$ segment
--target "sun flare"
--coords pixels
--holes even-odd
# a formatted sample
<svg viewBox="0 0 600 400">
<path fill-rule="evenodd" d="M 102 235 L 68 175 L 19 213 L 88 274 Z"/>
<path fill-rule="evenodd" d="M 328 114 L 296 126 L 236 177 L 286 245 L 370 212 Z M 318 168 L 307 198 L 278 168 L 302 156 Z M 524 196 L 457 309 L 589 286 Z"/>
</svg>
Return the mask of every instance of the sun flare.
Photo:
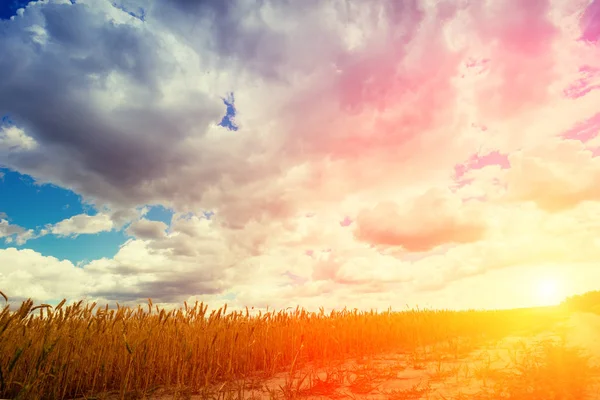
<svg viewBox="0 0 600 400">
<path fill-rule="evenodd" d="M 535 292 L 535 296 L 538 303 L 543 306 L 558 305 L 563 299 L 563 293 L 559 279 L 553 278 L 545 278 L 539 280 L 536 285 Z"/>
</svg>

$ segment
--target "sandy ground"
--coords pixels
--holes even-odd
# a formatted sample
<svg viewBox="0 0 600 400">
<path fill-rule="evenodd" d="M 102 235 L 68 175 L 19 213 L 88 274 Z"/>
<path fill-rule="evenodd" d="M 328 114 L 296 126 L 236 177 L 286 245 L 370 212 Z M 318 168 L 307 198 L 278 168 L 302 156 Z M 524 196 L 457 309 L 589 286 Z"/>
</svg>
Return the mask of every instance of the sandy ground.
<svg viewBox="0 0 600 400">
<path fill-rule="evenodd" d="M 279 374 L 265 380 L 230 382 L 212 390 L 210 394 L 202 395 L 178 394 L 154 394 L 146 399 L 165 400 L 174 398 L 196 400 L 209 398 L 220 399 L 235 399 L 239 398 L 260 400 L 294 398 L 284 396 L 283 389 L 290 383 L 292 389 L 289 393 L 303 399 L 345 398 L 352 399 L 437 399 L 441 400 L 458 399 L 491 399 L 488 394 L 507 374 L 515 371 L 515 362 L 522 360 L 535 349 L 549 342 L 560 343 L 581 348 L 589 357 L 589 364 L 593 367 L 600 366 L 600 315 L 587 313 L 575 313 L 553 330 L 534 335 L 512 336 L 490 344 L 475 344 L 456 340 L 432 346 L 408 353 L 385 354 L 362 360 L 348 360 L 342 363 L 325 367 L 307 366 L 295 373 L 295 379 L 290 382 L 288 373 Z M 584 398 L 600 400 L 600 374 L 595 374 Z M 135 400 L 141 397 L 128 397 Z M 243 396 L 239 393 L 243 387 Z M 110 396 L 106 399 L 119 398 Z"/>
</svg>

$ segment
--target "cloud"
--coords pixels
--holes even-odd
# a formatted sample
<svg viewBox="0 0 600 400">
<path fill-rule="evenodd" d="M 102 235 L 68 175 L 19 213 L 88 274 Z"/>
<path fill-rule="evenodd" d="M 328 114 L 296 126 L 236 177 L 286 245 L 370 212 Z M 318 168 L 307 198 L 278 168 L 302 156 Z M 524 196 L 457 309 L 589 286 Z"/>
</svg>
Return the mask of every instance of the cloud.
<svg viewBox="0 0 600 400">
<path fill-rule="evenodd" d="M 10 248 L 0 250 L 0 285 L 11 301 L 30 298 L 38 301 L 65 297 L 75 299 L 83 295 L 86 291 L 87 283 L 84 277 L 84 272 L 68 261 L 62 261 L 52 257 L 46 257 L 30 249 L 21 249 Z"/>
<path fill-rule="evenodd" d="M 0 233 L 0 238 L 4 238 L 6 243 L 12 243 L 14 239 L 14 242 L 19 246 L 24 244 L 30 239 L 34 238 L 34 231 L 30 229 L 29 230 L 19 226 L 11 224 L 5 219 L 6 215 L 5 213 L 0 213 Z"/>
<path fill-rule="evenodd" d="M 129 23 L 107 2 L 99 2 L 92 6 L 81 3 L 74 4 L 66 3 L 31 3 L 22 15 L 3 23 L 6 28 L 0 40 L 5 56 L 0 64 L 0 71 L 6 78 L 1 85 L 0 110 L 11 115 L 17 127 L 39 144 L 38 148 L 10 155 L 8 163 L 41 179 L 55 182 L 84 194 L 110 202 L 128 204 L 149 198 L 143 187 L 145 182 L 164 177 L 169 171 L 162 168 L 165 164 L 182 167 L 192 154 L 185 154 L 183 141 L 190 129 L 201 130 L 219 116 L 220 107 L 205 94 L 193 89 L 160 99 L 170 88 L 160 83 L 175 74 L 168 55 L 156 34 L 142 25 Z M 117 92 L 120 100 L 113 98 Z"/>
<path fill-rule="evenodd" d="M 92 261 L 84 267 L 86 273 L 97 285 L 89 292 L 90 296 L 102 298 L 112 301 L 119 299 L 134 301 L 151 297 L 159 302 L 172 303 L 181 302 L 191 295 L 214 294 L 224 291 L 228 283 L 227 269 L 235 262 L 235 255 L 228 250 L 218 231 L 214 229 L 211 222 L 203 218 L 176 216 L 169 234 L 157 235 L 158 229 L 166 225 L 160 222 L 143 220 L 132 223 L 128 231 L 136 233 L 140 236 L 124 244 L 114 258 Z"/>
<path fill-rule="evenodd" d="M 158 221 L 152 221 L 144 219 L 142 219 L 133 222 L 127 229 L 127 233 L 141 239 L 158 239 L 164 237 L 167 226 L 164 222 Z"/>
<path fill-rule="evenodd" d="M 597 43 L 600 38 L 600 1 L 596 0 L 592 0 L 589 4 L 585 10 L 581 18 L 581 22 L 582 39 L 588 42 Z"/>
<path fill-rule="evenodd" d="M 535 149 L 527 149 L 510 155 L 511 168 L 507 175 L 507 201 L 532 201 L 544 210 L 551 212 L 559 212 L 576 206 L 585 201 L 600 201 L 600 192 L 595 184 L 600 177 L 600 160 L 595 155 L 593 149 L 578 140 L 555 140 Z"/>
<path fill-rule="evenodd" d="M 140 208 L 136 209 L 128 208 L 124 208 L 118 209 L 109 210 L 110 219 L 112 222 L 114 229 L 119 230 L 129 223 L 133 221 L 138 219 L 147 212 L 147 208 Z"/>
<path fill-rule="evenodd" d="M 30 151 L 36 148 L 37 144 L 34 139 L 26 135 L 23 130 L 13 126 L 4 126 L 0 128 L 0 151 L 9 152 Z"/>
<path fill-rule="evenodd" d="M 517 267 L 525 273 L 533 267 L 548 266 L 558 266 L 572 277 L 578 276 L 582 264 L 588 263 L 592 265 L 600 260 L 600 244 L 591 232 L 596 232 L 600 226 L 597 220 L 592 217 L 599 209 L 597 203 L 589 203 L 588 205 L 559 214 L 550 214 L 530 204 L 522 204 L 518 206 L 496 206 L 488 212 L 495 217 L 492 222 L 492 236 L 489 240 L 452 247 L 438 254 L 422 258 L 414 263 L 412 270 L 412 278 L 417 288 L 424 290 L 438 291 L 462 279 L 488 274 L 493 271 Z M 543 276 L 543 269 L 538 276 Z"/>
<path fill-rule="evenodd" d="M 159 239 L 133 239 L 124 244 L 114 258 L 95 260 L 79 268 L 66 261 L 57 277 L 51 273 L 59 261 L 28 250 L 0 250 L 0 265 L 11 265 L 13 258 L 27 266 L 25 275 L 16 274 L 12 268 L 4 274 L 14 280 L 7 283 L 11 299 L 33 293 L 40 301 L 67 295 L 74 299 L 84 297 L 91 300 L 136 304 L 151 296 L 156 303 L 173 306 L 190 299 L 209 301 L 213 307 L 227 301 L 233 308 L 248 305 L 280 308 L 299 304 L 314 309 L 322 306 L 339 308 L 340 304 L 353 304 L 351 299 L 359 293 L 363 306 L 383 308 L 428 300 L 440 306 L 452 291 L 452 283 L 517 266 L 523 268 L 548 263 L 571 266 L 600 259 L 600 249 L 593 233 L 600 228 L 600 224 L 591 217 L 598 211 L 598 205 L 590 203 L 587 207 L 574 209 L 565 214 L 548 214 L 530 205 L 512 206 L 497 206 L 488 212 L 497 219 L 490 221 L 492 240 L 436 248 L 411 259 L 404 254 L 391 254 L 374 247 L 344 245 L 344 239 L 335 245 L 335 250 L 317 250 L 308 255 L 288 247 L 271 245 L 268 252 L 252 257 L 232 252 L 215 222 L 199 217 L 175 216 L 182 231 L 176 229 Z M 510 279 L 495 282 L 506 290 L 510 290 Z M 437 301 L 429 296 L 430 292 L 440 293 Z M 69 290 L 61 290 L 62 286 L 68 283 L 72 285 Z M 331 224 L 337 229 L 350 231 L 336 224 Z M 289 241 L 289 237 L 278 239 L 282 242 Z"/>
<path fill-rule="evenodd" d="M 4 237 L 7 243 L 12 243 L 13 239 L 17 245 L 23 245 L 29 240 L 45 236 L 49 234 L 55 235 L 61 237 L 76 237 L 83 234 L 94 234 L 121 229 L 132 221 L 136 221 L 140 214 L 139 210 L 130 210 L 122 210 L 102 212 L 94 215 L 82 214 L 76 215 L 53 224 L 48 224 L 42 228 L 35 229 L 26 229 L 16 225 L 12 225 L 8 222 L 6 213 L 0 212 L 0 238 Z"/>
<path fill-rule="evenodd" d="M 38 144 L 38 148 L 10 154 L 6 164 L 37 178 L 66 186 L 101 204 L 128 207 L 157 202 L 185 211 L 199 207 L 219 210 L 230 225 L 246 224 L 251 219 L 276 219 L 292 217 L 301 203 L 309 209 L 324 201 L 336 201 L 350 193 L 381 190 L 395 179 L 385 166 L 390 163 L 419 172 L 403 178 L 406 184 L 429 179 L 443 179 L 442 171 L 469 156 L 469 135 L 462 135 L 461 109 L 443 107 L 459 95 L 453 81 L 464 58 L 459 50 L 448 47 L 437 20 L 455 18 L 458 11 L 440 7 L 430 9 L 423 4 L 380 1 L 342 9 L 329 2 L 298 5 L 290 2 L 255 5 L 238 2 L 225 6 L 214 3 L 154 2 L 143 23 L 105 2 L 48 4 L 34 3 L 13 21 L 9 21 L 1 42 L 9 55 L 0 65 L 0 72 L 11 78 L 4 81 L 0 109 L 11 114 L 17 127 Z M 226 111 L 220 99 L 234 87 L 236 98 L 237 122 L 244 129 L 228 134 L 218 124 Z M 301 16 L 304 23 L 281 25 L 290 15 Z M 437 152 L 437 157 L 413 157 L 424 149 Z M 292 185 L 296 193 L 293 199 L 284 194 Z M 306 82 L 292 81 L 296 73 L 306 77 Z M 311 36 L 319 46 L 306 46 Z M 260 88 L 252 84 L 255 78 L 263 80 Z M 269 129 L 265 123 L 277 116 Z M 396 54 L 387 50 L 392 47 L 400 49 Z M 35 102 L 28 94 L 36 91 Z M 250 23 L 260 16 L 262 23 Z M 52 102 L 52 111 L 44 105 Z"/>
<path fill-rule="evenodd" d="M 84 214 L 79 214 L 59 222 L 53 225 L 48 226 L 44 232 L 50 233 L 59 236 L 77 236 L 81 234 L 94 234 L 111 230 L 114 228 L 114 224 L 109 215 L 105 214 L 88 215 Z"/>
<path fill-rule="evenodd" d="M 94 260 L 84 265 L 76 266 L 68 261 L 62 261 L 28 249 L 19 250 L 14 248 L 0 249 L 0 285 L 10 298 L 31 297 L 40 301 L 65 297 L 76 300 L 83 297 L 87 299 L 113 303 L 117 301 L 131 304 L 152 297 L 157 303 L 174 304 L 180 303 L 191 295 L 214 294 L 223 292 L 230 284 L 227 269 L 235 260 L 235 256 L 229 252 L 208 220 L 194 217 L 183 220 L 176 219 L 175 223 L 185 227 L 185 233 L 177 232 L 158 238 L 131 239 L 122 245 L 114 257 Z M 69 226 L 65 234 L 75 232 Z M 6 226 L 3 220 L 0 229 Z"/>
<path fill-rule="evenodd" d="M 463 205 L 459 199 L 446 193 L 435 190 L 431 190 L 403 207 L 393 202 L 381 202 L 372 209 L 363 210 L 358 214 L 355 235 L 357 239 L 374 245 L 393 246 L 401 246 L 410 251 L 427 251 L 444 244 L 451 243 L 468 243 L 477 241 L 483 238 L 485 233 L 485 223 L 473 208 L 468 205 Z"/>
</svg>

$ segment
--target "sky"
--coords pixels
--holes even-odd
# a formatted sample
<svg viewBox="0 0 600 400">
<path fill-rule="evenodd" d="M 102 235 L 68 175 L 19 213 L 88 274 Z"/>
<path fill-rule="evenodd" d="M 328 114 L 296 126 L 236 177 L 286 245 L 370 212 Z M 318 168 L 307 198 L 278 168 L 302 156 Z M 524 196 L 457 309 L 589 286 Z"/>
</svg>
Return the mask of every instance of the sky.
<svg viewBox="0 0 600 400">
<path fill-rule="evenodd" d="M 152 300 L 169 308 L 198 300 L 213 307 L 282 309 L 299 305 L 307 309 L 404 309 L 415 306 L 452 309 L 525 307 L 553 303 L 564 296 L 600 289 L 600 87 L 600 0 L 373 1 L 210 0 L 53 0 L 36 2 L 4 1 L 0 5 L 0 290 L 16 303 L 26 299 L 53 304 L 64 298 L 132 305 Z"/>
</svg>

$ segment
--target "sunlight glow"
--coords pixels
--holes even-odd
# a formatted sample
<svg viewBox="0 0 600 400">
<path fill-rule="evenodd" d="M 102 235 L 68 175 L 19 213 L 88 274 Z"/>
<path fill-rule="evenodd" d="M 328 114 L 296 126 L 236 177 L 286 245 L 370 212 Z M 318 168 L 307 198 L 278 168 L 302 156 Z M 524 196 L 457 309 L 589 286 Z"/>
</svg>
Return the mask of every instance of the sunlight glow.
<svg viewBox="0 0 600 400">
<path fill-rule="evenodd" d="M 560 303 L 563 299 L 563 293 L 562 286 L 557 278 L 545 278 L 538 281 L 535 290 L 535 296 L 539 305 L 545 306 L 556 305 Z"/>
</svg>

